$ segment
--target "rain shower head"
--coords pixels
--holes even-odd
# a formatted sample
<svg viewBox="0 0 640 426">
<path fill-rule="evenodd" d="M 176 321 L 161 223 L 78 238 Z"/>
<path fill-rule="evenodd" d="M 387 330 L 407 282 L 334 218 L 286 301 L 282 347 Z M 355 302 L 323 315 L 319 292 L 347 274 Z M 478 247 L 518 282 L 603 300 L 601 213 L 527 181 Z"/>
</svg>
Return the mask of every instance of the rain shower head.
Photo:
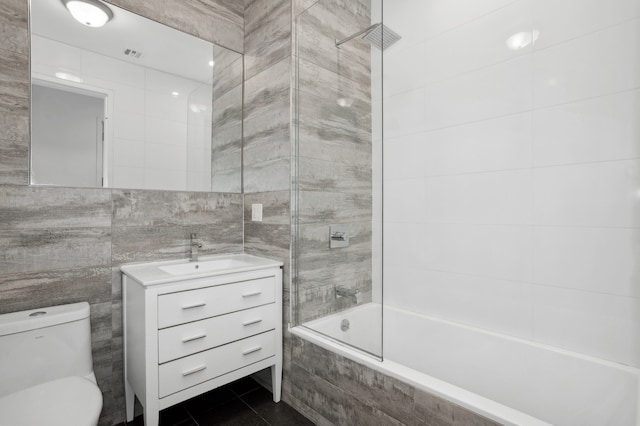
<svg viewBox="0 0 640 426">
<path fill-rule="evenodd" d="M 383 51 L 401 39 L 401 36 L 381 23 L 377 23 L 342 40 L 336 40 L 336 47 L 339 47 L 343 44 L 359 36 L 363 39 L 367 41 L 373 46 Z"/>
</svg>

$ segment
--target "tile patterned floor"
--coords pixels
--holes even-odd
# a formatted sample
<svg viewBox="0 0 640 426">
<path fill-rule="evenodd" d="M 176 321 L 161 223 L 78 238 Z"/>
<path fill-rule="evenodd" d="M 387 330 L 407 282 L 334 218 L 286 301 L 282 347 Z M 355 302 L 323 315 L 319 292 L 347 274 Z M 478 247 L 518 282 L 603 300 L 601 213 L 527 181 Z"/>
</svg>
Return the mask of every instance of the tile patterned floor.
<svg viewBox="0 0 640 426">
<path fill-rule="evenodd" d="M 259 385 L 252 378 L 245 378 L 209 392 L 162 411 L 160 415 L 160 426 L 295 426 L 312 426 L 315 425 L 283 401 L 277 404 L 273 402 L 271 393 Z M 144 426 L 143 418 L 140 416 L 135 418 L 133 422 L 117 425 L 120 426 Z"/>
</svg>

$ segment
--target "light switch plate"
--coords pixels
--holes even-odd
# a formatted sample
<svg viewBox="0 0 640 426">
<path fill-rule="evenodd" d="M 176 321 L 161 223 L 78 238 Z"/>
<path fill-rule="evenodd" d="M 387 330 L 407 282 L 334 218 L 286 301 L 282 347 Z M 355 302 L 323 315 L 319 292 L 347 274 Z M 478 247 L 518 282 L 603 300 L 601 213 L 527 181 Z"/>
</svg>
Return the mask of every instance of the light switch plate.
<svg viewBox="0 0 640 426">
<path fill-rule="evenodd" d="M 252 221 L 257 222 L 261 222 L 263 219 L 263 205 L 261 204 L 252 204 Z"/>
</svg>

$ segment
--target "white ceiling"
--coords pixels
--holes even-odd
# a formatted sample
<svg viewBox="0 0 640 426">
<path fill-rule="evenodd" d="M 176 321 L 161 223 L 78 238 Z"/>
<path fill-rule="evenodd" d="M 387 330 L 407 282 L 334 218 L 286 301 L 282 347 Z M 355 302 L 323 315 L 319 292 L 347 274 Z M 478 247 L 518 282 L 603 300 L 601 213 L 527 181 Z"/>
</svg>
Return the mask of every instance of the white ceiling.
<svg viewBox="0 0 640 426">
<path fill-rule="evenodd" d="M 60 0 L 31 0 L 31 32 L 38 35 L 80 48 L 121 60 L 178 75 L 201 82 L 211 81 L 214 71 L 208 64 L 213 58 L 214 53 L 213 44 L 112 5 L 107 5 L 113 12 L 114 16 L 107 24 L 99 28 L 88 27 L 77 22 L 66 9 Z M 124 52 L 127 48 L 142 52 L 142 56 L 138 59 L 126 56 Z"/>
</svg>

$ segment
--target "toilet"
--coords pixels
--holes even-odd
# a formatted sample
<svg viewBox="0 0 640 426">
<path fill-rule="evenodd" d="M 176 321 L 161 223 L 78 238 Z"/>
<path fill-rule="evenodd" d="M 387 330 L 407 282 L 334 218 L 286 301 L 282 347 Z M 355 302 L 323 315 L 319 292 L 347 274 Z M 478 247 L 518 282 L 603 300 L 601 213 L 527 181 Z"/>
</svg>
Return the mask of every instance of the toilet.
<svg viewBox="0 0 640 426">
<path fill-rule="evenodd" d="M 0 315 L 0 426 L 60 426 L 64 425 L 85 426 L 96 426 L 102 407 L 102 394 L 96 383 L 92 362 L 90 319 L 90 311 L 88 302 L 71 304 Z"/>
</svg>

